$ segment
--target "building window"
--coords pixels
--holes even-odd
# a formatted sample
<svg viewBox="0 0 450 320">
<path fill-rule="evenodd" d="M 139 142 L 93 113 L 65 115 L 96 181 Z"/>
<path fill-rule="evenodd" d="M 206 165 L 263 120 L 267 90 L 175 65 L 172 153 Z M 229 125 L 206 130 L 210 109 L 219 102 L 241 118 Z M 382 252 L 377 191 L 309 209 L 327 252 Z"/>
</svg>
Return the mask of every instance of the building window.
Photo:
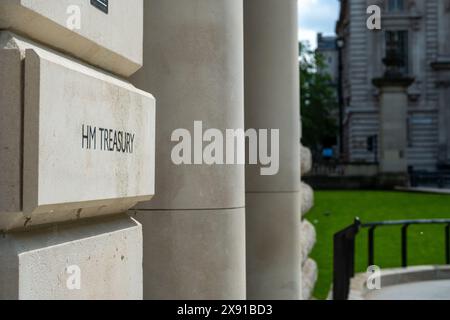
<svg viewBox="0 0 450 320">
<path fill-rule="evenodd" d="M 404 0 L 389 0 L 388 3 L 388 12 L 399 12 L 404 11 Z"/>
<path fill-rule="evenodd" d="M 402 74 L 407 74 L 409 70 L 408 69 L 409 60 L 408 45 L 408 31 L 386 31 L 386 58 L 393 60 L 393 63 L 398 71 Z"/>
</svg>

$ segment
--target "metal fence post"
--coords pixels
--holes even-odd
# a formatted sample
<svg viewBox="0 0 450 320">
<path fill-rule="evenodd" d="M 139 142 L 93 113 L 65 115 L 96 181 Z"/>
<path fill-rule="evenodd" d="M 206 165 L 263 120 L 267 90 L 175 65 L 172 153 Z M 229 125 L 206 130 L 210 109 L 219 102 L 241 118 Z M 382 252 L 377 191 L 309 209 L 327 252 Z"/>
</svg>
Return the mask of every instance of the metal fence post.
<svg viewBox="0 0 450 320">
<path fill-rule="evenodd" d="M 450 265 L 450 224 L 448 224 L 445 229 L 445 236 L 446 242 L 445 246 L 446 250 L 446 264 L 449 265 Z"/>
<path fill-rule="evenodd" d="M 368 238 L 369 239 L 368 242 L 368 265 L 369 267 L 375 265 L 374 256 L 374 234 L 376 227 L 374 226 L 369 229 Z"/>
<path fill-rule="evenodd" d="M 334 235 L 333 279 L 333 300 L 347 300 L 350 292 L 350 283 L 351 279 L 354 275 L 355 269 L 354 263 L 355 253 L 355 237 L 359 230 L 361 223 L 359 219 L 355 219 L 354 224 Z"/>
<path fill-rule="evenodd" d="M 407 263 L 408 255 L 407 257 L 408 251 L 408 239 L 407 239 L 409 224 L 405 224 L 402 228 L 402 267 L 405 268 L 408 266 L 408 261 Z"/>
</svg>

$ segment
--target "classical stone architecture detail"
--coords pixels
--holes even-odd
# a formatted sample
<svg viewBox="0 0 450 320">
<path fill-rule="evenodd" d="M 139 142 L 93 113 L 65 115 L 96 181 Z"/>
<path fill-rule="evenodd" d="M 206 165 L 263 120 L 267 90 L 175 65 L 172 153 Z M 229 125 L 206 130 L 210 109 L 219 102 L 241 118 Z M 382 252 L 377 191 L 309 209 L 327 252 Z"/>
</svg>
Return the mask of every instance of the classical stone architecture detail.
<svg viewBox="0 0 450 320">
<path fill-rule="evenodd" d="M 385 176 L 385 179 L 391 179 L 395 175 L 398 181 L 391 184 L 398 185 L 407 185 L 408 181 L 408 170 L 406 153 L 408 142 L 408 131 L 406 122 L 404 121 L 407 117 L 408 96 L 407 89 L 413 83 L 414 79 L 390 72 L 388 68 L 383 78 L 374 79 L 374 84 L 380 89 L 379 134 L 379 151 L 380 159 L 379 168 L 380 174 Z"/>
<path fill-rule="evenodd" d="M 0 185 L 0 299 L 143 299 L 142 264 L 142 225 L 124 213 L 139 202 L 151 199 L 154 194 L 155 120 L 155 100 L 152 95 L 133 87 L 127 80 L 116 75 L 128 76 L 142 65 L 142 0 L 110 1 L 110 12 L 105 14 L 85 0 L 66 1 L 9 0 L 0 2 L 0 167 L 2 174 Z M 82 28 L 77 31 L 66 24 L 68 7 L 72 5 L 82 10 Z"/>
<path fill-rule="evenodd" d="M 110 10 L 106 15 L 92 6 L 88 0 L 5 0 L 0 2 L 0 29 L 18 32 L 27 38 L 35 40 L 55 48 L 59 51 L 69 53 L 84 61 L 108 71 L 125 76 L 131 75 L 142 66 L 143 9 L 143 0 L 110 1 Z"/>
<path fill-rule="evenodd" d="M 144 0 L 104 0 L 0 0 L 0 299 L 124 299 L 187 300 L 302 299 L 302 292 L 309 299 L 315 280 L 315 265 L 308 258 L 316 239 L 314 227 L 301 217 L 313 206 L 313 192 L 308 186 L 301 186 L 301 173 L 311 170 L 310 150 L 300 150 L 299 62 L 297 0 Z M 259 132 L 258 143 L 267 131 L 275 173 L 264 175 L 267 163 L 245 165 L 238 154 L 238 164 L 207 163 L 197 160 L 203 155 L 208 140 L 206 130 L 236 135 L 226 139 L 226 153 L 236 147 L 240 153 L 245 145 L 245 135 L 239 136 L 246 129 Z M 193 156 L 193 165 L 174 160 L 176 147 L 187 143 L 183 151 Z M 194 139 L 178 137 L 181 131 Z M 302 286 L 302 264 L 306 281 Z M 259 144 L 260 159 L 264 144 Z M 205 130 L 197 130 L 199 121 Z"/>
<path fill-rule="evenodd" d="M 301 218 L 300 171 L 300 132 L 297 21 L 297 0 L 244 0 L 245 42 L 245 99 L 246 129 L 280 129 L 280 169 L 278 174 L 273 176 L 260 176 L 260 166 L 246 166 L 247 293 L 249 299 L 301 299 L 301 253 L 300 226 Z"/>
<path fill-rule="evenodd" d="M 313 295 L 314 288 L 318 278 L 318 268 L 317 264 L 314 260 L 310 259 L 309 259 L 303 264 L 302 269 L 303 273 L 302 274 L 302 292 L 304 299 L 311 299 Z"/>
<path fill-rule="evenodd" d="M 303 217 L 305 215 L 313 208 L 314 204 L 314 192 L 312 188 L 308 185 L 304 183 L 301 183 L 301 194 L 302 200 L 301 209 Z"/>
<path fill-rule="evenodd" d="M 302 176 L 305 175 L 311 171 L 312 167 L 312 155 L 310 149 L 307 148 L 303 146 L 301 146 L 301 172 Z"/>
<path fill-rule="evenodd" d="M 156 195 L 152 201 L 139 204 L 132 213 L 143 225 L 144 247 L 144 299 L 246 299 L 245 266 L 245 181 L 244 166 L 177 165 L 171 161 L 172 148 L 171 135 L 177 129 L 193 130 L 195 121 L 203 121 L 205 126 L 223 131 L 230 128 L 244 128 L 243 19 L 243 0 L 145 0 L 144 67 L 131 79 L 136 86 L 154 94 L 158 101 L 157 146 L 157 164 Z"/>
<path fill-rule="evenodd" d="M 302 182 L 301 185 L 302 207 L 301 239 L 302 267 L 302 298 L 307 300 L 312 298 L 313 293 L 318 274 L 317 265 L 309 256 L 313 249 L 316 242 L 316 232 L 314 226 L 303 217 L 314 207 L 314 193 L 312 188 L 308 185 Z M 312 159 L 310 150 L 302 145 L 301 147 L 301 161 L 302 175 L 308 173 L 312 166 Z"/>
<path fill-rule="evenodd" d="M 19 167 L 14 168 L 16 180 L 0 181 L 0 189 L 9 191 L 0 193 L 0 230 L 9 230 L 25 226 L 33 226 L 71 219 L 122 212 L 140 201 L 150 200 L 154 193 L 154 135 L 147 134 L 154 131 L 155 101 L 152 96 L 135 88 L 128 83 L 89 68 L 78 62 L 36 44 L 9 32 L 1 32 L 0 45 L 4 54 L 16 56 L 17 70 L 13 84 L 23 82 L 25 86 L 23 115 L 20 99 L 11 100 L 14 90 L 4 93 L 5 100 L 10 102 L 2 109 L 7 112 L 0 121 L 6 126 L 16 126 L 13 131 L 18 137 L 23 136 L 24 147 L 2 136 L 5 151 L 1 153 L 0 160 L 6 170 L 11 163 L 9 159 L 23 159 L 24 171 Z M 22 206 L 7 204 L 12 199 L 22 198 Z M 95 105 L 85 103 L 86 95 L 95 100 Z M 139 179 L 142 174 L 149 176 L 148 180 Z M 61 179 L 61 172 L 65 173 L 66 179 Z M 10 72 L 9 79 L 15 76 Z M 23 182 L 19 177 L 23 174 Z M 25 76 L 22 81 L 20 74 Z M 5 73 L 0 78 L 4 79 Z"/>
<path fill-rule="evenodd" d="M 400 58 L 400 71 L 403 76 L 414 78 L 412 85 L 408 88 L 404 102 L 406 106 L 397 122 L 406 130 L 406 144 L 400 156 L 405 166 L 415 170 L 435 171 L 450 164 L 450 130 L 448 124 L 450 116 L 448 105 L 449 89 L 437 85 L 437 80 L 449 80 L 450 44 L 450 14 L 448 10 L 448 1 L 436 0 L 395 1 L 395 6 L 387 7 L 387 1 L 343 0 L 341 4 L 341 12 L 337 27 L 337 33 L 344 43 L 343 52 L 343 88 L 345 115 L 344 126 L 345 161 L 377 163 L 382 157 L 392 158 L 399 164 L 399 155 L 384 152 L 384 156 L 376 148 L 370 147 L 377 135 L 380 141 L 383 132 L 383 103 L 386 102 L 372 80 L 383 76 L 385 70 L 383 59 L 387 57 L 389 50 Z M 377 3 L 384 4 L 382 15 L 382 30 L 370 30 L 366 27 L 367 5 Z M 433 68 L 439 64 L 442 68 Z"/>
<path fill-rule="evenodd" d="M 78 223 L 58 226 L 48 226 L 23 232 L 8 233 L 3 235 L 0 241 L 0 264 L 2 268 L 0 275 L 0 300 L 6 299 L 37 300 L 58 299 L 67 300 L 90 299 L 127 299 L 138 300 L 142 299 L 142 230 L 140 224 L 124 215 L 120 215 L 115 217 L 98 220 L 84 220 Z M 71 277 L 80 275 L 79 284 L 75 278 L 72 283 Z M 75 290 L 70 290 L 70 285 L 74 285 Z"/>
<path fill-rule="evenodd" d="M 308 259 L 308 257 L 312 251 L 316 243 L 316 231 L 313 225 L 307 220 L 303 220 L 301 226 L 301 239 L 302 257 L 303 264 Z"/>
</svg>

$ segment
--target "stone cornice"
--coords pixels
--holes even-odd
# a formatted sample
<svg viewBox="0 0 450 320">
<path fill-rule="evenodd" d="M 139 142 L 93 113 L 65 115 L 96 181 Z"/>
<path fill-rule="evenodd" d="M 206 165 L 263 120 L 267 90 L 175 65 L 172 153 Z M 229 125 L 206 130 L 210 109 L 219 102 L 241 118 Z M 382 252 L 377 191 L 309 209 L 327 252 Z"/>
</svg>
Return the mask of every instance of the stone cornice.
<svg viewBox="0 0 450 320">
<path fill-rule="evenodd" d="M 416 80 L 412 77 L 384 77 L 380 78 L 376 78 L 372 80 L 373 84 L 378 88 L 382 87 L 391 86 L 408 87 Z"/>
<path fill-rule="evenodd" d="M 438 60 L 431 63 L 431 67 L 435 70 L 437 71 L 446 70 L 450 70 L 450 59 L 446 60 Z"/>
</svg>

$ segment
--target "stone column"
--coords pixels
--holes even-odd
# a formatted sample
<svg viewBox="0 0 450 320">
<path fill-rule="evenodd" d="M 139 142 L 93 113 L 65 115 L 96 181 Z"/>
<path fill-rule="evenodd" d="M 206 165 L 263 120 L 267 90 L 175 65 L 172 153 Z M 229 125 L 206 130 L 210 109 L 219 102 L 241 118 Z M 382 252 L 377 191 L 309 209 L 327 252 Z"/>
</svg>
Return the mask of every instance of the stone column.
<svg viewBox="0 0 450 320">
<path fill-rule="evenodd" d="M 439 97 L 439 114 L 438 118 L 439 138 L 438 140 L 439 144 L 439 151 L 438 156 L 439 164 L 446 164 L 450 163 L 450 130 L 448 126 L 450 119 L 450 110 L 448 106 L 448 102 L 450 98 L 450 81 L 438 81 Z"/>
<path fill-rule="evenodd" d="M 379 138 L 380 166 L 381 180 L 381 184 L 398 185 L 406 184 L 407 180 L 408 165 L 406 157 L 407 147 L 407 133 L 408 99 L 407 88 L 411 85 L 414 80 L 410 78 L 388 76 L 378 79 L 374 79 L 374 83 L 380 90 L 380 104 L 379 121 L 380 125 Z"/>
<path fill-rule="evenodd" d="M 178 129 L 186 129 L 191 133 L 194 141 L 194 121 L 202 121 L 204 130 L 212 128 L 220 130 L 244 128 L 243 91 L 243 0 L 146 0 L 145 5 L 144 68 L 131 79 L 139 87 L 152 92 L 158 101 L 157 118 L 157 143 L 156 196 L 152 201 L 138 206 L 134 212 L 138 220 L 143 223 L 144 241 L 144 299 L 246 299 L 245 268 L 245 178 L 243 165 L 175 165 L 171 159 L 172 148 L 179 142 L 171 142 L 171 134 Z M 195 151 L 202 147 L 201 142 L 195 145 Z"/>
<path fill-rule="evenodd" d="M 301 299 L 301 259 L 300 236 L 301 208 L 300 193 L 300 152 L 299 147 L 300 135 L 299 82 L 297 24 L 297 0 L 244 0 L 245 47 L 245 97 L 246 129 L 280 129 L 280 166 L 278 174 L 271 176 L 261 176 L 260 166 L 246 166 L 247 285 L 248 299 Z"/>
</svg>

